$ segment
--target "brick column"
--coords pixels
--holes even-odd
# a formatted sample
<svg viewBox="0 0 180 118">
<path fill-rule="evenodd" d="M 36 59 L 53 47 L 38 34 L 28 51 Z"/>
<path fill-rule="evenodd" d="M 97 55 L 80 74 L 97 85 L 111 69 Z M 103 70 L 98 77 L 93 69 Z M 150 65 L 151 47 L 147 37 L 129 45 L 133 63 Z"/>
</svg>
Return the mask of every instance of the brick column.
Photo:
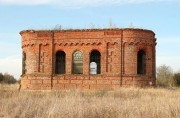
<svg viewBox="0 0 180 118">
<path fill-rule="evenodd" d="M 89 52 L 90 54 L 89 50 L 84 50 L 83 53 L 84 51 L 83 56 L 83 74 L 88 75 L 89 75 L 89 70 L 90 64 L 89 65 L 90 56 Z"/>
<path fill-rule="evenodd" d="M 67 51 L 66 52 L 66 74 L 72 74 L 72 53 Z"/>
<path fill-rule="evenodd" d="M 102 48 L 101 53 L 101 74 L 106 74 L 106 70 L 107 66 L 106 67 L 107 63 L 106 65 L 107 61 L 107 44 L 106 43 L 102 43 L 102 46 L 101 50 Z"/>
</svg>

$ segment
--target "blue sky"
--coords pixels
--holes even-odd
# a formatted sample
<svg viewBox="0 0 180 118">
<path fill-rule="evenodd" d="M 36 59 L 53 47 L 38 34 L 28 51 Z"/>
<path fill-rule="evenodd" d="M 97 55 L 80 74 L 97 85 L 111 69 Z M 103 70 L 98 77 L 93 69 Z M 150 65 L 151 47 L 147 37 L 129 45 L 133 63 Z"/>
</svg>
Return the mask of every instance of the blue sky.
<svg viewBox="0 0 180 118">
<path fill-rule="evenodd" d="M 109 21 L 116 25 L 116 27 L 123 28 L 129 27 L 131 24 L 135 27 L 153 30 L 156 34 L 157 42 L 156 50 L 157 62 L 157 67 L 160 65 L 165 64 L 171 67 L 175 71 L 180 71 L 180 5 L 180 0 L 0 0 L 0 72 L 7 72 L 15 76 L 17 79 L 20 78 L 21 70 L 21 38 L 19 34 L 20 31 L 26 29 L 53 29 L 56 25 L 60 25 L 64 28 L 88 28 L 93 25 L 98 28 L 107 27 L 109 26 Z"/>
</svg>

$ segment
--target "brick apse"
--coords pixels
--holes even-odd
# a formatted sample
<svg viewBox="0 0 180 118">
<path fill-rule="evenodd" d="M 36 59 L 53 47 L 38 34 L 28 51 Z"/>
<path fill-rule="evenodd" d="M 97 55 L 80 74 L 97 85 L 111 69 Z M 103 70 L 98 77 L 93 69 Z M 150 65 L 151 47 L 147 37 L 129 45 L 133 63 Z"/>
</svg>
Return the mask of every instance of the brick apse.
<svg viewBox="0 0 180 118">
<path fill-rule="evenodd" d="M 20 32 L 22 39 L 22 68 L 21 85 L 21 89 L 36 89 L 40 90 L 63 89 L 116 89 L 120 87 L 136 86 L 143 87 L 151 86 L 155 86 L 156 75 L 155 68 L 156 64 L 155 61 L 156 53 L 155 49 L 156 43 L 155 33 L 151 30 L 137 29 L 133 29 L 127 28 L 125 29 L 82 29 L 60 30 L 24 30 Z"/>
</svg>

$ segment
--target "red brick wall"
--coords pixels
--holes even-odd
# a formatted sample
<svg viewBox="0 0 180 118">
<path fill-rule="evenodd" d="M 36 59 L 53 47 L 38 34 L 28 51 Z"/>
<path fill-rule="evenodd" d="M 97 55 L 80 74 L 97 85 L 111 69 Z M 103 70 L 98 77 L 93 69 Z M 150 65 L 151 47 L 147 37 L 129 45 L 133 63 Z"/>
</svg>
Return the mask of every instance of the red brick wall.
<svg viewBox="0 0 180 118">
<path fill-rule="evenodd" d="M 20 32 L 22 39 L 22 51 L 26 53 L 27 61 L 27 73 L 22 75 L 21 82 L 22 89 L 115 89 L 124 86 L 150 86 L 149 82 L 152 82 L 152 86 L 155 86 L 155 47 L 156 43 L 155 38 L 155 34 L 151 31 L 147 30 L 135 29 L 109 29 L 99 30 L 94 29 L 90 30 L 64 30 L 54 31 L 56 30 L 49 31 L 43 30 L 45 31 L 26 30 Z M 89 75 L 89 66 L 90 54 L 92 50 L 98 50 L 101 54 L 101 74 L 95 75 Z M 76 74 L 72 74 L 72 55 L 75 50 L 80 50 L 83 54 L 83 74 L 80 75 Z M 55 74 L 56 52 L 60 50 L 64 51 L 66 54 L 66 74 L 60 75 Z M 146 75 L 137 75 L 137 52 L 140 50 L 144 50 L 146 54 Z"/>
</svg>

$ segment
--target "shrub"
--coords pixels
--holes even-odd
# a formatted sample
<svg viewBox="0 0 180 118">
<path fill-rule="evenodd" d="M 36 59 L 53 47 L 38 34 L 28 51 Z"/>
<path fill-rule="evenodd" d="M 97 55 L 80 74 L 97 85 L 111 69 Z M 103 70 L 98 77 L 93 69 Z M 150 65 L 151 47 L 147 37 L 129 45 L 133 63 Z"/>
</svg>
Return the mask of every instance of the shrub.
<svg viewBox="0 0 180 118">
<path fill-rule="evenodd" d="M 1 83 L 4 79 L 4 77 L 2 73 L 0 73 L 0 81 Z"/>
<path fill-rule="evenodd" d="M 164 87 L 170 87 L 174 86 L 173 73 L 172 69 L 168 66 L 164 65 L 162 65 L 158 67 L 157 70 L 157 86 Z"/>
<path fill-rule="evenodd" d="M 2 83 L 13 84 L 17 82 L 17 81 L 14 77 L 14 76 L 7 73 L 4 74 L 0 73 L 0 82 Z"/>
<path fill-rule="evenodd" d="M 175 81 L 175 85 L 179 87 L 180 85 L 180 73 L 175 73 L 173 77 L 174 81 Z"/>
</svg>

